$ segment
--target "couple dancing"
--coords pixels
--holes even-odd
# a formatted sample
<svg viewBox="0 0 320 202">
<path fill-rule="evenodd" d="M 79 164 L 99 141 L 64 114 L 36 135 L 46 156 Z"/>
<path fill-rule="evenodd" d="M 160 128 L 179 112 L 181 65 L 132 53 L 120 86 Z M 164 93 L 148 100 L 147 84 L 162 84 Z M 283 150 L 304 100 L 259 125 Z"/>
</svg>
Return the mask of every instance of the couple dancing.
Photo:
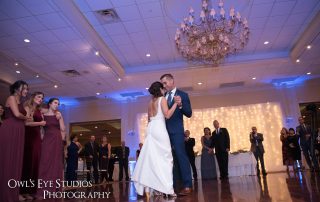
<svg viewBox="0 0 320 202">
<path fill-rule="evenodd" d="M 161 82 L 155 82 L 150 86 L 149 91 L 152 96 L 148 106 L 148 119 L 149 121 L 147 129 L 146 138 L 143 146 L 132 177 L 137 193 L 142 196 L 145 190 L 147 199 L 154 190 L 171 196 L 176 196 L 173 186 L 176 185 L 176 180 L 179 173 L 176 173 L 176 171 L 180 172 L 183 185 L 183 189 L 179 193 L 179 195 L 189 195 L 192 191 L 192 181 L 190 165 L 185 149 L 184 137 L 183 116 L 184 115 L 190 118 L 192 114 L 192 111 L 188 94 L 176 88 L 174 82 L 174 77 L 170 74 L 165 74 L 160 78 Z M 175 155 L 175 161 L 179 165 L 173 164 L 173 155 Z"/>
</svg>

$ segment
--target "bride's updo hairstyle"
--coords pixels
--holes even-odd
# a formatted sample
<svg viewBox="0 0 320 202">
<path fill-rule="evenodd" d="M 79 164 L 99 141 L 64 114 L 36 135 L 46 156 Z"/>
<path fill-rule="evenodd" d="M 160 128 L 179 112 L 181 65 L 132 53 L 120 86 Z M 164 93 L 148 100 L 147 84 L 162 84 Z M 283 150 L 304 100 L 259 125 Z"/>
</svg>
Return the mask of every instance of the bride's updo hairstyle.
<svg viewBox="0 0 320 202">
<path fill-rule="evenodd" d="M 163 84 L 161 82 L 157 81 L 153 83 L 152 83 L 148 90 L 151 95 L 156 98 L 159 97 L 163 96 L 162 91 L 161 93 L 161 89 L 163 89 Z"/>
</svg>

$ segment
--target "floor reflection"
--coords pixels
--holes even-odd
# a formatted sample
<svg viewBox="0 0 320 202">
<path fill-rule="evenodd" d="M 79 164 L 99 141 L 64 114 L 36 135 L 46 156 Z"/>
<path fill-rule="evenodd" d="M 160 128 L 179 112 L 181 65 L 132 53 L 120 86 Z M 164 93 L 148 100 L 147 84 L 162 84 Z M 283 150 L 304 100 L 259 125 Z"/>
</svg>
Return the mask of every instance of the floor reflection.
<svg viewBox="0 0 320 202">
<path fill-rule="evenodd" d="M 153 196 L 150 201 L 158 202 L 191 202 L 198 201 L 202 202 L 221 201 L 300 201 L 320 201 L 320 173 L 301 172 L 291 173 L 272 173 L 265 177 L 250 176 L 242 177 L 233 177 L 223 181 L 217 180 L 201 180 L 194 182 L 194 190 L 191 195 L 177 198 L 167 198 L 163 196 Z M 63 200 L 59 199 L 53 200 L 43 200 L 46 201 L 123 201 L 147 201 L 145 197 L 139 196 L 136 194 L 133 182 L 112 182 L 94 186 L 90 188 L 77 189 L 72 191 L 79 191 L 88 194 L 91 192 L 110 192 L 109 198 L 91 199 L 67 199 Z"/>
</svg>

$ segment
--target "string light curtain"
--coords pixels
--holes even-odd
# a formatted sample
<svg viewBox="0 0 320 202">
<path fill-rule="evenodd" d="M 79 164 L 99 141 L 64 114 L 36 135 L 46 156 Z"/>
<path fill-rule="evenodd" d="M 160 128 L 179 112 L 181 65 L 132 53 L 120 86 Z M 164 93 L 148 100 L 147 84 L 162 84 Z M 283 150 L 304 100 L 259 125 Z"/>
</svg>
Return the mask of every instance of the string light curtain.
<svg viewBox="0 0 320 202">
<path fill-rule="evenodd" d="M 266 153 L 265 154 L 265 163 L 268 171 L 276 171 L 283 170 L 282 159 L 282 152 L 281 150 L 282 144 L 280 140 L 280 130 L 284 125 L 282 112 L 279 103 L 270 103 L 263 103 L 237 106 L 201 109 L 194 109 L 192 117 L 190 119 L 186 118 L 184 120 L 184 128 L 190 130 L 191 134 L 191 137 L 195 138 L 196 144 L 194 148 L 195 152 L 199 155 L 201 154 L 201 138 L 203 135 L 203 127 L 209 127 L 212 131 L 214 130 L 213 123 L 214 120 L 218 120 L 221 127 L 224 127 L 228 129 L 230 136 L 230 140 L 231 152 L 235 152 L 239 150 L 250 150 L 249 134 L 252 126 L 256 126 L 259 132 L 264 134 L 264 145 Z M 137 124 L 139 133 L 140 141 L 143 142 L 146 134 L 147 118 L 147 114 L 137 114 Z"/>
</svg>

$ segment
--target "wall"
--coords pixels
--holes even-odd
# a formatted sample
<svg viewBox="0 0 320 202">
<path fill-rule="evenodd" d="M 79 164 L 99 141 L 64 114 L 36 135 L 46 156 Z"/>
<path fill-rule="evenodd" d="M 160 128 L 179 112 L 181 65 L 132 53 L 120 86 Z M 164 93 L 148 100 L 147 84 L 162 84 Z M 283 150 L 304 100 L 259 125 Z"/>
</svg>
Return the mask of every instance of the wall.
<svg viewBox="0 0 320 202">
<path fill-rule="evenodd" d="M 190 97 L 193 109 L 214 108 L 262 103 L 271 102 L 278 102 L 282 111 L 284 127 L 294 127 L 298 124 L 296 119 L 300 116 L 299 107 L 299 103 L 304 102 L 309 102 L 320 101 L 320 94 L 319 92 L 320 80 L 314 80 L 303 85 L 289 88 L 256 88 L 241 90 L 237 92 L 229 92 L 225 94 L 217 94 L 202 96 L 192 96 Z M 71 122 L 94 121 L 98 120 L 121 119 L 122 131 L 121 138 L 126 141 L 131 150 L 130 154 L 131 158 L 135 156 L 135 151 L 138 147 L 140 141 L 138 132 L 137 121 L 137 114 L 146 113 L 147 109 L 148 98 L 141 98 L 136 100 L 125 103 L 118 102 L 118 103 L 102 101 L 89 102 L 76 106 L 66 106 L 63 111 L 66 123 Z M 277 147 L 280 153 L 281 147 Z"/>
</svg>

